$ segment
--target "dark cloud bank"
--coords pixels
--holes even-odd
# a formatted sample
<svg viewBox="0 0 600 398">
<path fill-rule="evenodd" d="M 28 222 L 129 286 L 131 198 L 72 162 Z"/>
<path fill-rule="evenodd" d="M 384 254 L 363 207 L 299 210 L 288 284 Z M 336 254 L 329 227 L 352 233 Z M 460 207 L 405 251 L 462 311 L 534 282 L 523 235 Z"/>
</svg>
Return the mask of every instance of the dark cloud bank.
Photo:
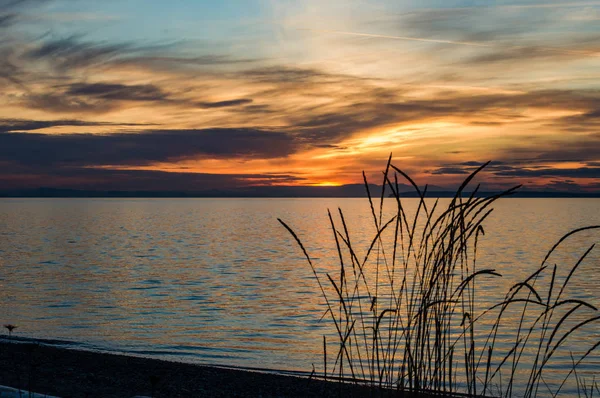
<svg viewBox="0 0 600 398">
<path fill-rule="evenodd" d="M 53 167 L 82 167 L 116 165 L 127 166 L 138 166 L 161 162 L 203 157 L 218 158 L 270 158 L 287 156 L 295 150 L 296 144 L 294 137 L 285 133 L 245 128 L 235 129 L 167 130 L 152 130 L 148 131 L 104 134 L 48 134 L 13 132 L 0 132 L 0 160 L 24 166 Z M 30 122 L 30 129 L 36 127 L 34 122 Z"/>
<path fill-rule="evenodd" d="M 139 132 L 113 133 L 104 135 L 94 134 L 66 134 L 54 135 L 17 131 L 13 130 L 34 130 L 54 125 L 97 125 L 74 121 L 63 121 L 53 122 L 14 120 L 0 123 L 0 190 L 32 188 L 43 186 L 104 190 L 164 190 L 198 191 L 209 189 L 257 184 L 284 183 L 294 183 L 298 178 L 283 174 L 247 174 L 242 171 L 237 175 L 189 173 L 185 169 L 170 173 L 157 171 L 115 170 L 109 166 L 134 167 L 187 159 L 216 158 L 230 158 L 243 159 L 284 157 L 296 150 L 297 143 L 292 135 L 253 129 L 150 130 Z"/>
</svg>

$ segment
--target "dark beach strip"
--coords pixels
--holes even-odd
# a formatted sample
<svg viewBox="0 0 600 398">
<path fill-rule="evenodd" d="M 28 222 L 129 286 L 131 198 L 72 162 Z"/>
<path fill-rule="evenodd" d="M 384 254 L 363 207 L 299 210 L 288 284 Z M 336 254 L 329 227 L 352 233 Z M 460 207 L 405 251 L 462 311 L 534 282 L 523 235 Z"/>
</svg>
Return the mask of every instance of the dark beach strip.
<svg viewBox="0 0 600 398">
<path fill-rule="evenodd" d="M 297 377 L 253 371 L 206 366 L 162 360 L 63 348 L 28 342 L 12 342 L 0 340 L 0 384 L 28 391 L 62 397 L 132 397 L 136 396 L 169 397 L 352 397 L 411 396 L 400 392 L 372 390 L 361 386 L 331 382 L 305 377 Z M 422 393 L 419 397 L 430 396 Z"/>
</svg>

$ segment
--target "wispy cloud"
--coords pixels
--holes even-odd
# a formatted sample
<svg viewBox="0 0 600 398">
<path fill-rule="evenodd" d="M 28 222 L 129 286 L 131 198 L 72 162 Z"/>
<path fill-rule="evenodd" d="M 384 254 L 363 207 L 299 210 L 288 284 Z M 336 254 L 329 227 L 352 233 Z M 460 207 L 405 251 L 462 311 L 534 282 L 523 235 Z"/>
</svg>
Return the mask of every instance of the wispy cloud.
<svg viewBox="0 0 600 398">
<path fill-rule="evenodd" d="M 68 86 L 65 95 L 100 98 L 104 100 L 139 101 L 149 101 L 164 100 L 168 98 L 168 94 L 154 84 L 136 85 L 128 85 L 116 83 L 93 83 L 89 84 L 83 83 L 76 83 Z"/>
<path fill-rule="evenodd" d="M 85 41 L 82 37 L 74 36 L 65 38 L 44 40 L 40 43 L 36 43 L 33 48 L 26 52 L 25 59 L 31 62 L 46 62 L 53 68 L 62 72 L 72 72 L 74 69 L 101 65 L 117 59 L 120 57 L 131 56 L 153 49 L 147 46 L 139 46 L 129 43 L 100 43 L 92 41 Z"/>
</svg>

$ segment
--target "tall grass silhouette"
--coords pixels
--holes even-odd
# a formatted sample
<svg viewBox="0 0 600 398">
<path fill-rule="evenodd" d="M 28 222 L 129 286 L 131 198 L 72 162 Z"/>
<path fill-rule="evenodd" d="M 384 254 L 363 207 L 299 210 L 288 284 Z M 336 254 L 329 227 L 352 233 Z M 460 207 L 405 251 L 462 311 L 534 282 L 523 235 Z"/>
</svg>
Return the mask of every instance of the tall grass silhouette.
<svg viewBox="0 0 600 398">
<path fill-rule="evenodd" d="M 495 201 L 515 193 L 520 185 L 494 195 L 479 195 L 480 185 L 473 186 L 473 180 L 489 163 L 484 164 L 465 179 L 447 205 L 442 207 L 437 200 L 426 200 L 427 186 L 422 190 L 406 173 L 392 164 L 390 155 L 383 177 L 383 188 L 376 207 L 364 174 L 365 187 L 376 232 L 362 257 L 353 245 L 344 214 L 340 208 L 336 217 L 328 213 L 339 259 L 339 273 L 320 273 L 295 231 L 279 218 L 280 223 L 288 230 L 303 252 L 313 272 L 337 336 L 337 344 L 324 341 L 324 377 L 350 383 L 366 384 L 376 388 L 447 395 L 467 394 L 471 396 L 512 396 L 518 377 L 526 379 L 518 394 L 527 397 L 560 393 L 569 377 L 575 377 L 580 385 L 577 369 L 600 345 L 600 341 L 583 349 L 561 376 L 563 382 L 550 388 L 544 379 L 544 373 L 556 354 L 577 331 L 600 322 L 596 307 L 586 301 L 565 297 L 570 279 L 595 246 L 589 247 L 564 277 L 558 277 L 556 265 L 550 267 L 548 260 L 558 247 L 574 235 L 600 226 L 589 226 L 569 232 L 551 248 L 535 272 L 509 289 L 502 301 L 479 311 L 477 298 L 486 292 L 477 289 L 477 283 L 502 276 L 493 268 L 477 269 L 477 242 L 485 232 L 483 224 L 493 211 Z M 403 203 L 399 179 L 407 181 L 415 191 L 419 201 L 413 215 Z M 384 216 L 384 200 L 395 202 L 394 215 Z M 499 336 L 511 335 L 512 345 L 498 344 Z M 484 318 L 490 319 L 481 333 L 478 328 Z M 593 391 L 595 382 L 583 389 Z M 333 354 L 326 351 L 333 346 L 337 347 Z M 334 365 L 327 368 L 328 356 Z"/>
</svg>

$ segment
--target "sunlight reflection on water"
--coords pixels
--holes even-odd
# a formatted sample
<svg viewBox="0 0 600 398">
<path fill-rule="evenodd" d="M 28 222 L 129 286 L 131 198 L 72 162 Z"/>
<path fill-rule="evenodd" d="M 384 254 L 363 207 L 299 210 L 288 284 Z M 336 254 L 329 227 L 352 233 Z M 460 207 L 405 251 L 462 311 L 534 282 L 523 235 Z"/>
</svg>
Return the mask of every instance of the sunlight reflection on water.
<svg viewBox="0 0 600 398">
<path fill-rule="evenodd" d="M 19 324 L 18 335 L 89 343 L 105 349 L 205 363 L 308 371 L 322 362 L 322 334 L 335 338 L 327 321 L 318 322 L 325 308 L 311 271 L 300 250 L 276 219 L 281 218 L 296 230 L 321 271 L 335 272 L 339 269 L 334 241 L 327 217 L 327 209 L 343 208 L 354 246 L 365 251 L 374 234 L 369 205 L 365 199 L 0 199 L 0 276 L 2 303 L 0 322 Z M 495 268 L 504 278 L 482 281 L 478 305 L 483 308 L 500 301 L 511 285 L 533 273 L 551 246 L 570 229 L 600 223 L 600 199 L 505 199 L 495 204 L 496 210 L 484 224 L 486 235 L 479 241 L 478 268 Z M 600 307 L 599 249 L 591 253 L 572 282 L 568 294 Z M 572 238 L 561 252 L 550 260 L 565 273 L 592 243 L 598 243 L 598 233 L 585 233 Z M 569 350 L 600 340 L 600 330 L 595 326 L 573 336 Z M 560 352 L 552 367 L 570 367 L 571 359 L 567 350 Z M 582 366 L 582 370 L 600 375 L 600 362 L 597 356 Z M 415 207 L 418 201 L 408 198 L 405 205 Z"/>
</svg>

